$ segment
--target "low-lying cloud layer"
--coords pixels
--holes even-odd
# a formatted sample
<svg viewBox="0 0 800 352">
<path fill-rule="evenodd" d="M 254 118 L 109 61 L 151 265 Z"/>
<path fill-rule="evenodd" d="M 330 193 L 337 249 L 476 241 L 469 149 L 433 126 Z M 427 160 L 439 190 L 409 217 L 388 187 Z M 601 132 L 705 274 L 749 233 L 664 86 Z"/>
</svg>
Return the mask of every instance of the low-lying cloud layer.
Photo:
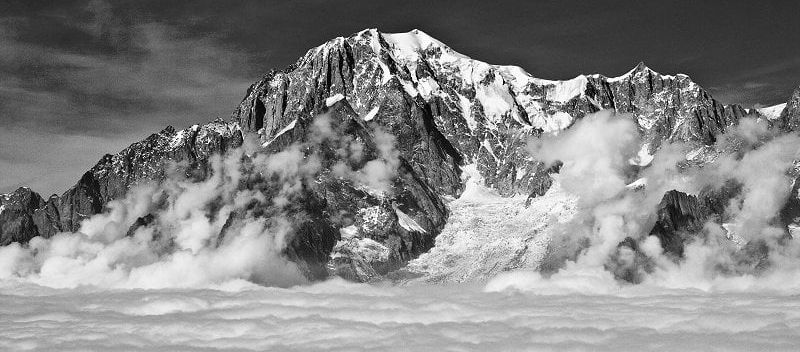
<svg viewBox="0 0 800 352">
<path fill-rule="evenodd" d="M 531 351 L 617 351 L 621 350 L 688 351 L 722 350 L 727 351 L 792 351 L 800 341 L 796 331 L 800 324 L 795 296 L 732 293 L 721 295 L 688 290 L 648 290 L 628 288 L 609 296 L 564 290 L 552 295 L 482 292 L 477 285 L 399 287 L 353 284 L 335 280 L 309 286 L 286 289 L 256 287 L 244 285 L 221 291 L 203 290 L 112 291 L 56 290 L 25 286 L 4 286 L 0 309 L 4 318 L 0 324 L 0 349 L 16 350 L 194 351 L 208 349 L 228 351 L 258 350 L 305 351 Z"/>
</svg>

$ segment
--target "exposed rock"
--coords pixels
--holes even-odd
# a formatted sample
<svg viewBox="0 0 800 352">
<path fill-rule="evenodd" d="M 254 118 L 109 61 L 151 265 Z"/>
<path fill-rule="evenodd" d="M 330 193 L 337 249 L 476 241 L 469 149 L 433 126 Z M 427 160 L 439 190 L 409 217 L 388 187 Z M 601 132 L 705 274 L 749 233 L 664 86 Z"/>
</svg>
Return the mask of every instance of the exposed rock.
<svg viewBox="0 0 800 352">
<path fill-rule="evenodd" d="M 196 125 L 184 130 L 176 131 L 171 125 L 161 131 L 133 144 L 115 155 L 106 155 L 91 169 L 85 173 L 75 186 L 71 188 L 60 197 L 59 204 L 61 228 L 66 231 L 77 231 L 82 220 L 103 210 L 104 205 L 112 200 L 122 198 L 132 187 L 144 183 L 161 181 L 170 171 L 181 172 L 200 180 L 205 177 L 208 158 L 213 155 L 223 153 L 242 144 L 242 135 L 237 125 L 218 120 L 201 126 Z"/>
<path fill-rule="evenodd" d="M 673 257 L 676 261 L 683 258 L 685 245 L 693 240 L 702 239 L 707 235 L 704 230 L 704 226 L 708 220 L 721 224 L 728 220 L 724 212 L 726 203 L 738 196 L 742 189 L 741 184 L 730 181 L 718 189 L 702 191 L 700 197 L 673 190 L 666 193 L 658 207 L 657 214 L 657 220 L 649 235 L 658 237 L 665 252 Z M 769 246 L 764 239 L 757 239 L 745 242 L 730 241 L 731 259 L 730 266 L 717 268 L 722 272 L 747 273 L 751 274 L 761 272 L 769 266 Z M 788 220 L 781 217 L 789 217 L 797 211 L 794 207 L 796 202 L 790 200 L 784 208 L 781 214 L 777 214 L 773 225 L 785 228 Z M 777 239 L 778 243 L 784 243 L 792 238 L 787 234 Z M 634 241 L 633 245 L 625 244 L 630 248 L 638 251 Z M 737 235 L 728 233 L 729 239 Z M 637 267 L 646 269 L 646 265 Z M 796 194 L 796 187 L 792 194 Z"/>
<path fill-rule="evenodd" d="M 0 245 L 7 245 L 12 242 L 27 243 L 31 239 L 42 234 L 51 237 L 53 233 L 50 229 L 59 223 L 52 223 L 49 216 L 54 209 L 50 201 L 45 202 L 38 193 L 33 192 L 28 187 L 22 187 L 10 194 L 0 195 Z"/>
<path fill-rule="evenodd" d="M 431 248 L 435 237 L 444 225 L 448 216 L 447 208 L 430 184 L 430 179 L 417 173 L 410 159 L 424 158 L 429 165 L 444 165 L 443 170 L 449 170 L 452 178 L 457 179 L 457 166 L 453 158 L 446 154 L 431 154 L 429 150 L 414 149 L 411 143 L 433 139 L 424 128 L 424 115 L 420 115 L 407 121 L 406 131 L 408 144 L 404 144 L 402 134 L 398 137 L 396 147 L 400 153 L 397 174 L 388 193 L 378 192 L 353 181 L 337 177 L 333 171 L 342 160 L 334 154 L 343 147 L 340 136 L 350 136 L 345 143 L 356 141 L 363 144 L 363 158 L 347 160 L 349 169 L 360 170 L 368 160 L 374 160 L 380 156 L 382 146 L 378 145 L 373 129 L 385 127 L 377 124 L 363 122 L 344 99 L 324 111 L 330 119 L 333 133 L 337 137 L 318 144 L 311 144 L 305 152 L 319 155 L 322 163 L 322 170 L 302 194 L 292 199 L 291 204 L 301 204 L 304 210 L 292 219 L 294 238 L 289 250 L 290 257 L 295 255 L 309 264 L 309 268 L 318 277 L 327 263 L 336 241 L 340 240 L 339 229 L 349 226 L 354 229 L 353 237 L 363 242 L 373 242 L 384 250 L 385 255 L 377 257 L 363 254 L 356 248 L 336 254 L 336 261 L 326 267 L 333 274 L 367 280 L 368 276 L 346 273 L 359 271 L 354 266 L 366 268 L 381 275 L 398 268 L 406 262 Z M 295 143 L 302 142 L 310 133 L 299 133 L 309 128 L 311 118 L 299 119 L 295 129 Z M 398 217 L 398 213 L 405 214 L 417 227 L 410 227 Z M 417 129 L 411 129 L 414 125 L 413 121 L 418 121 Z M 348 244 L 340 243 L 338 248 L 345 248 Z"/>
<path fill-rule="evenodd" d="M 708 211 L 695 196 L 674 190 L 666 192 L 658 206 L 656 215 L 657 220 L 649 235 L 658 237 L 665 252 L 677 258 L 683 257 L 684 249 L 685 244 L 702 230 L 709 213 Z"/>
<path fill-rule="evenodd" d="M 156 217 L 152 214 L 148 214 L 138 218 L 131 226 L 126 234 L 127 237 L 133 236 L 139 228 L 145 227 L 153 223 Z"/>
<path fill-rule="evenodd" d="M 61 219 L 59 207 L 60 207 L 58 196 L 53 195 L 40 207 L 33 212 L 33 220 L 39 235 L 45 238 L 49 238 L 62 231 L 63 227 L 60 221 Z"/>
<path fill-rule="evenodd" d="M 638 243 L 632 237 L 626 237 L 623 241 L 618 244 L 616 253 L 612 254 L 611 258 L 605 265 L 606 270 L 612 273 L 616 279 L 631 283 L 640 283 L 645 273 L 652 272 L 654 265 L 653 260 L 644 255 Z"/>
<path fill-rule="evenodd" d="M 787 234 L 793 238 L 800 236 L 800 179 L 796 178 L 793 185 L 792 190 L 788 198 L 779 215 L 779 220 L 782 225 L 786 227 Z"/>
<path fill-rule="evenodd" d="M 644 151 L 652 153 L 664 141 L 686 141 L 699 144 L 714 142 L 714 136 L 748 113 L 737 105 L 723 106 L 685 75 L 663 76 L 640 64 L 622 76 L 610 78 L 600 75 L 582 75 L 567 81 L 550 81 L 535 78 L 517 67 L 490 65 L 464 56 L 420 31 L 396 34 L 381 33 L 375 30 L 366 30 L 347 38 L 337 38 L 309 51 L 295 64 L 282 71 L 273 71 L 249 89 L 248 94 L 232 116 L 247 131 L 261 131 L 263 140 L 268 140 L 297 117 L 320 107 L 327 97 L 342 93 L 362 117 L 377 109 L 377 116 L 370 118 L 383 125 L 401 124 L 418 109 L 431 116 L 429 122 L 448 143 L 435 142 L 442 148 L 468 162 L 475 162 L 488 185 L 507 195 L 518 193 L 536 195 L 549 188 L 550 180 L 542 165 L 532 161 L 524 150 L 528 138 L 566 128 L 584 115 L 603 109 L 632 114 L 645 135 Z M 457 194 L 454 180 L 432 180 L 434 188 L 450 195 Z M 393 134 L 401 131 L 396 128 L 389 128 Z M 431 171 L 428 176 L 439 174 Z"/>
<path fill-rule="evenodd" d="M 800 131 L 800 86 L 793 91 L 793 92 L 781 113 L 779 119 L 781 129 L 785 131 Z"/>
</svg>

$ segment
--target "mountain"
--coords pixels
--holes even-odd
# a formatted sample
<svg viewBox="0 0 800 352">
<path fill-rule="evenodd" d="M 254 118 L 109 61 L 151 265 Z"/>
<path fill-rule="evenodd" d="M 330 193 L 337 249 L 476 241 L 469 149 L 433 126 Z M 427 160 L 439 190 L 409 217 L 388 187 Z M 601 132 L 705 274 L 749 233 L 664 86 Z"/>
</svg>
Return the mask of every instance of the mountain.
<svg viewBox="0 0 800 352">
<path fill-rule="evenodd" d="M 476 162 L 490 185 L 505 194 L 541 192 L 548 182 L 542 170 L 520 153 L 527 138 L 567 128 L 579 117 L 604 109 L 633 113 L 649 144 L 643 147 L 643 156 L 665 141 L 682 140 L 710 144 L 715 135 L 748 113 L 740 105 L 723 106 L 686 75 L 660 75 L 641 63 L 624 75 L 612 78 L 599 75 L 582 75 L 568 81 L 551 81 L 534 78 L 519 67 L 490 65 L 464 56 L 420 31 L 398 34 L 384 34 L 374 30 L 366 30 L 347 38 L 337 38 L 310 51 L 295 64 L 283 71 L 273 71 L 252 87 L 234 115 L 244 131 L 264 130 L 263 135 L 268 138 L 300 115 L 319 108 L 325 98 L 342 93 L 360 115 L 397 116 L 398 105 L 391 96 L 401 95 L 430 111 L 436 128 L 468 162 Z"/>
<path fill-rule="evenodd" d="M 335 275 L 365 282 L 395 272 L 411 260 L 431 250 L 452 213 L 446 202 L 462 195 L 467 185 L 461 177 L 466 166 L 473 166 L 483 185 L 507 198 L 524 197 L 529 201 L 547 193 L 558 170 L 533 159 L 526 151 L 527 140 L 564 131 L 589 113 L 606 110 L 631 114 L 644 139 L 635 162 L 644 167 L 663 143 L 679 141 L 701 148 L 715 143 L 718 136 L 750 114 L 779 123 L 786 131 L 795 131 L 800 117 L 800 90 L 796 91 L 784 108 L 747 110 L 738 105 L 722 105 L 686 75 L 661 75 L 641 63 L 622 76 L 582 75 L 562 82 L 535 78 L 519 67 L 492 65 L 462 55 L 421 31 L 391 34 L 368 29 L 347 37 L 338 37 L 308 51 L 297 62 L 281 70 L 273 70 L 252 85 L 230 118 L 179 130 L 169 127 L 113 155 L 106 155 L 64 194 L 45 199 L 25 187 L 0 198 L 0 244 L 23 243 L 38 235 L 47 238 L 61 231 L 79 231 L 82 220 L 103 211 L 108 202 L 125 196 L 133 187 L 177 174 L 190 180 L 203 180 L 211 173 L 210 159 L 240 147 L 251 151 L 241 157 L 243 163 L 258 162 L 258 156 L 298 152 L 305 164 L 314 159 L 314 172 L 298 182 L 287 197 L 283 176 L 252 176 L 236 186 L 242 189 L 255 189 L 267 195 L 272 205 L 250 206 L 247 213 L 270 219 L 279 214 L 290 223 L 291 240 L 285 252 L 311 279 Z M 658 236 L 666 236 L 683 218 L 667 221 L 685 202 L 674 194 L 660 207 L 667 213 Z M 499 268 L 511 269 L 525 259 L 507 258 Z M 141 217 L 133 226 L 148 226 L 153 217 Z M 242 212 L 230 214 L 231 219 L 247 216 Z"/>
</svg>

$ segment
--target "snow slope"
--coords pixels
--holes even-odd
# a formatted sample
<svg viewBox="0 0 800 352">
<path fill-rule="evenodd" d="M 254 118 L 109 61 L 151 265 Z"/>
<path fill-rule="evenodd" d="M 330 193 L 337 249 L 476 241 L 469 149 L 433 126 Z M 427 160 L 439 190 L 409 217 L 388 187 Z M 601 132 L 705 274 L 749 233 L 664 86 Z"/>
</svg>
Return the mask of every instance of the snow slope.
<svg viewBox="0 0 800 352">
<path fill-rule="evenodd" d="M 466 189 L 461 197 L 448 203 L 451 213 L 448 223 L 436 239 L 436 244 L 431 250 L 408 264 L 407 270 L 422 277 L 418 280 L 433 282 L 462 282 L 487 279 L 501 272 L 516 269 L 537 269 L 544 256 L 549 241 L 548 230 L 557 224 L 569 221 L 575 213 L 577 197 L 566 193 L 561 189 L 557 177 L 552 187 L 545 195 L 532 199 L 529 206 L 525 205 L 526 197 L 501 197 L 494 191 L 483 186 L 483 181 L 473 164 L 465 167 L 463 177 L 467 178 Z"/>
<path fill-rule="evenodd" d="M 779 104 L 767 107 L 761 108 L 756 109 L 759 113 L 763 115 L 769 120 L 774 120 L 780 117 L 781 114 L 785 108 L 787 104 L 784 103 Z"/>
</svg>

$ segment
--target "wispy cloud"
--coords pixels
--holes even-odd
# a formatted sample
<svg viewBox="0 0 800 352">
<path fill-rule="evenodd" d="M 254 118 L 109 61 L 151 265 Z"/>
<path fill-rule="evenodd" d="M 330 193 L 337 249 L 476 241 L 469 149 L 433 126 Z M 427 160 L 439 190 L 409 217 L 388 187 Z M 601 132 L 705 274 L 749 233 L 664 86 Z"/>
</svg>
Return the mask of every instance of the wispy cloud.
<svg viewBox="0 0 800 352">
<path fill-rule="evenodd" d="M 738 103 L 747 106 L 761 106 L 777 104 L 786 101 L 794 88 L 800 85 L 800 80 L 796 79 L 800 76 L 800 58 L 794 57 L 786 58 L 770 58 L 767 62 L 745 71 L 730 73 L 725 85 L 708 87 L 709 91 L 719 100 L 725 103 Z"/>
<path fill-rule="evenodd" d="M 0 68 L 4 78 L 0 82 L 0 119 L 4 128 L 0 132 L 0 192 L 8 191 L 22 182 L 28 182 L 44 193 L 59 192 L 66 188 L 105 153 L 115 151 L 169 124 L 182 127 L 229 114 L 251 81 L 242 68 L 248 66 L 248 55 L 212 37 L 190 35 L 171 25 L 146 22 L 129 26 L 116 21 L 105 2 L 91 1 L 85 9 L 91 13 L 86 21 L 65 24 L 72 30 L 100 43 L 93 50 L 53 47 L 25 37 L 38 23 L 31 18 L 7 18 L 2 21 Z M 47 22 L 70 22 L 74 17 L 48 17 Z"/>
</svg>

